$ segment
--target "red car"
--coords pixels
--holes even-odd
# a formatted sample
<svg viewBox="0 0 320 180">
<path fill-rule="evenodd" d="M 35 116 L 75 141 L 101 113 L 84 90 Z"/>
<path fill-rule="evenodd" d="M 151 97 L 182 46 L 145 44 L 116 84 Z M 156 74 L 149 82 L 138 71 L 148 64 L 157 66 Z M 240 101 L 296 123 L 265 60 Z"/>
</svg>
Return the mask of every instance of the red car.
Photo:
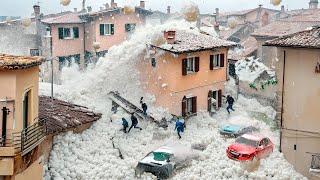
<svg viewBox="0 0 320 180">
<path fill-rule="evenodd" d="M 250 161 L 254 159 L 255 158 L 260 159 L 266 157 L 273 152 L 274 145 L 269 138 L 246 134 L 243 135 L 236 139 L 235 143 L 230 145 L 227 149 L 226 151 L 228 158 L 238 161 Z"/>
</svg>

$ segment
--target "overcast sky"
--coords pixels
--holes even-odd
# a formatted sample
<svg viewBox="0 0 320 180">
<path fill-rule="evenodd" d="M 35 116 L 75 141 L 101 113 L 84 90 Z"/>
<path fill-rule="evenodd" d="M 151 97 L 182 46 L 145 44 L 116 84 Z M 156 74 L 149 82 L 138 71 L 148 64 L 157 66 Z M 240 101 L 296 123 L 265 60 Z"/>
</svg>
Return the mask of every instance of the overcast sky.
<svg viewBox="0 0 320 180">
<path fill-rule="evenodd" d="M 33 10 L 31 6 L 40 1 L 41 11 L 46 14 L 59 12 L 67 10 L 72 10 L 76 7 L 80 9 L 82 0 L 72 0 L 69 6 L 65 7 L 60 4 L 60 0 L 0 0 L 0 15 L 22 16 L 23 17 L 30 16 Z M 271 8 L 280 9 L 280 5 L 276 7 L 270 4 L 270 0 L 191 0 L 199 6 L 201 13 L 213 13 L 215 8 L 217 7 L 221 9 L 221 11 L 230 11 L 239 10 L 258 7 L 257 6 L 262 3 L 266 7 Z M 146 8 L 149 9 L 165 11 L 168 5 L 172 6 L 172 11 L 180 11 L 183 4 L 187 2 L 187 0 L 146 0 Z M 282 5 L 289 9 L 308 8 L 308 2 L 311 0 L 282 0 Z M 86 6 L 92 6 L 95 11 L 100 7 L 107 2 L 110 3 L 110 0 L 86 0 Z M 120 5 L 139 5 L 139 0 L 114 0 Z"/>
</svg>

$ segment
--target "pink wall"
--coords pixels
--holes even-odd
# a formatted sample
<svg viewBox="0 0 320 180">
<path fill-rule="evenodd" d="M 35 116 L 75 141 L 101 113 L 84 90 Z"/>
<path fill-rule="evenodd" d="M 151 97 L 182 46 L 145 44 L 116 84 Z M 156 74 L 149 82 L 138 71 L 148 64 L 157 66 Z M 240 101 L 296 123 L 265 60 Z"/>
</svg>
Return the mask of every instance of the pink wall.
<svg viewBox="0 0 320 180">
<path fill-rule="evenodd" d="M 56 24 L 58 25 L 53 25 L 51 26 L 52 46 L 52 55 L 53 57 L 60 56 L 66 56 L 78 54 L 83 54 L 84 50 L 84 41 L 83 43 L 84 37 L 84 31 L 83 24 Z M 58 30 L 59 27 L 63 27 L 66 28 L 70 27 L 70 28 L 74 27 L 78 27 L 79 29 L 79 38 L 75 39 L 59 39 L 59 35 Z"/>
<path fill-rule="evenodd" d="M 186 57 L 186 55 L 179 55 L 178 57 L 174 57 L 171 53 L 165 53 L 157 57 L 156 56 L 157 64 L 154 69 L 151 65 L 151 60 L 148 58 L 142 61 L 138 68 L 141 73 L 141 82 L 146 91 L 156 96 L 156 105 L 166 108 L 173 114 L 181 115 L 181 103 L 183 96 L 197 96 L 197 107 L 198 111 L 207 111 L 207 98 L 209 90 L 222 90 L 224 93 L 224 83 L 226 82 L 227 64 L 225 56 L 225 67 L 213 70 L 210 70 L 209 65 L 210 55 L 219 54 L 223 53 L 227 55 L 227 49 L 221 49 L 215 52 L 211 51 L 204 51 L 190 54 L 193 56 L 200 56 L 199 72 L 185 76 L 182 75 L 182 59 Z M 167 84 L 167 86 L 163 88 L 162 84 Z"/>
<path fill-rule="evenodd" d="M 88 27 L 87 31 L 89 36 L 96 36 L 94 37 L 87 37 L 86 40 L 86 50 L 91 52 L 95 52 L 92 46 L 94 41 L 100 42 L 100 46 L 102 47 L 96 51 L 102 51 L 107 50 L 111 47 L 119 44 L 127 39 L 128 34 L 125 30 L 125 24 L 130 23 L 136 23 L 137 26 L 143 24 L 144 22 L 144 18 L 139 16 L 135 13 L 128 15 L 121 13 L 122 14 L 117 14 L 107 15 L 103 16 L 92 22 L 88 23 L 87 27 Z M 114 24 L 114 35 L 107 35 L 101 36 L 100 33 L 100 24 Z"/>
</svg>

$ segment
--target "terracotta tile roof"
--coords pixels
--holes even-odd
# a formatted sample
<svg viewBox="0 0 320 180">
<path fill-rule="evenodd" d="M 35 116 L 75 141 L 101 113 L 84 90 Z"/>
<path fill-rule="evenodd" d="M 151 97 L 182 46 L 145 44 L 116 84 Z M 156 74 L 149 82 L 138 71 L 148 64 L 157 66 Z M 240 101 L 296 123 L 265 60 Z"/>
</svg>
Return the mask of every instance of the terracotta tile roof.
<svg viewBox="0 0 320 180">
<path fill-rule="evenodd" d="M 44 96 L 39 96 L 39 118 L 45 120 L 48 129 L 47 129 L 50 134 L 68 131 L 79 126 L 96 121 L 101 118 L 101 114 L 92 112 L 85 107 L 77 105 L 63 101 L 55 99 L 52 101 L 50 97 Z"/>
<path fill-rule="evenodd" d="M 311 29 L 312 30 L 307 30 L 290 35 L 272 40 L 271 41 L 267 41 L 264 45 L 267 46 L 271 46 L 288 47 L 307 48 L 313 48 L 320 49 L 320 26 L 318 26 Z"/>
<path fill-rule="evenodd" d="M 40 65 L 45 59 L 43 57 L 33 56 L 17 56 L 4 54 L 0 54 L 0 70 L 9 70 L 24 69 Z"/>
<path fill-rule="evenodd" d="M 245 15 L 253 11 L 256 11 L 260 8 L 258 7 L 256 8 L 250 9 L 237 11 L 225 12 L 220 13 L 221 16 L 240 16 Z M 266 8 L 262 7 L 261 9 L 268 10 L 266 11 L 280 12 L 279 10 Z"/>
<path fill-rule="evenodd" d="M 253 34 L 252 32 L 252 36 L 257 37 L 273 38 L 280 37 L 292 34 L 297 32 L 302 31 L 315 25 L 316 25 L 320 24 L 320 20 L 319 18 L 319 22 L 309 22 L 289 21 L 276 21 L 269 24 L 268 25 L 256 30 Z"/>
<path fill-rule="evenodd" d="M 304 9 L 302 10 L 296 10 L 285 12 L 290 15 L 289 16 L 286 20 L 289 21 L 320 21 L 319 16 L 320 18 L 320 9 Z"/>
<path fill-rule="evenodd" d="M 174 44 L 164 44 L 159 46 L 153 45 L 151 45 L 151 46 L 159 48 L 163 50 L 169 51 L 173 53 L 180 53 L 191 52 L 207 50 L 223 47 L 231 47 L 236 45 L 236 43 L 230 41 L 224 40 L 211 36 L 200 33 L 191 32 L 183 31 L 177 31 L 176 34 L 176 40 Z"/>
<path fill-rule="evenodd" d="M 58 16 L 45 18 L 41 20 L 43 23 L 50 24 L 77 24 L 85 22 L 80 18 L 80 17 L 78 13 L 70 12 L 69 13 L 63 14 Z"/>
<path fill-rule="evenodd" d="M 251 36 L 250 37 L 246 39 L 242 42 L 241 41 L 241 46 L 243 49 L 236 51 L 233 50 L 229 51 L 228 58 L 228 59 L 235 60 L 240 60 L 245 58 L 246 57 L 252 56 L 257 49 L 258 48 L 258 44 L 255 38 Z"/>
</svg>

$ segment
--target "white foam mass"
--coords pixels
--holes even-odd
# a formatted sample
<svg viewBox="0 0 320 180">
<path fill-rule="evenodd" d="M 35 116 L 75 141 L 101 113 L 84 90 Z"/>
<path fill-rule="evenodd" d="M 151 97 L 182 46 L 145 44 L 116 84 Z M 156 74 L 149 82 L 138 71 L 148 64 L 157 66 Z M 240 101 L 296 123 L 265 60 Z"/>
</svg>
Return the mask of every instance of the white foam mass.
<svg viewBox="0 0 320 180">
<path fill-rule="evenodd" d="M 146 43 L 162 35 L 161 31 L 171 28 L 183 29 L 188 30 L 191 24 L 184 21 L 177 21 L 157 26 L 148 26 L 137 30 L 130 39 L 117 46 L 111 48 L 105 58 L 101 58 L 94 67 L 90 67 L 84 72 L 79 72 L 78 67 L 64 68 L 62 74 L 62 85 L 55 86 L 55 97 L 85 106 L 103 114 L 102 118 L 96 122 L 91 127 L 80 134 L 69 132 L 55 137 L 53 148 L 51 152 L 49 162 L 45 167 L 45 179 L 77 179 L 81 180 L 88 179 L 135 179 L 134 169 L 137 163 L 141 159 L 149 152 L 161 146 L 172 143 L 190 147 L 193 144 L 204 144 L 209 146 L 202 152 L 199 159 L 193 160 L 189 166 L 183 169 L 177 170 L 173 179 L 279 179 L 303 179 L 283 157 L 277 150 L 265 160 L 261 161 L 257 170 L 253 172 L 247 172 L 239 163 L 228 159 L 225 153 L 226 147 L 234 140 L 222 138 L 218 133 L 218 129 L 221 124 L 231 122 L 249 123 L 257 126 L 277 143 L 278 132 L 272 132 L 267 124 L 250 117 L 249 111 L 260 111 L 271 117 L 275 113 L 272 108 L 264 107 L 254 100 L 249 100 L 240 96 L 234 107 L 236 111 L 229 116 L 223 108 L 212 117 L 200 112 L 198 116 L 186 121 L 187 127 L 180 141 L 174 130 L 174 123 L 170 124 L 167 130 L 158 127 L 152 123 L 140 120 L 139 125 L 143 130 L 134 129 L 126 135 L 121 130 L 120 118 L 124 117 L 129 120 L 129 116 L 122 111 L 115 115 L 111 115 L 110 109 L 111 103 L 107 95 L 110 90 L 116 91 L 137 105 L 142 95 L 149 106 L 148 110 L 160 118 L 164 116 L 165 109 L 152 105 L 156 97 L 144 93 L 142 88 L 145 84 L 139 81 L 137 70 L 135 66 L 137 62 L 143 60 L 140 55 L 145 51 Z M 50 84 L 40 83 L 40 94 L 50 94 Z M 152 174 L 144 174 L 141 179 L 156 179 Z M 113 148 L 112 141 L 116 147 L 120 149 L 124 158 L 123 160 L 119 158 L 118 150 Z M 229 84 L 230 88 L 235 87 Z"/>
</svg>

